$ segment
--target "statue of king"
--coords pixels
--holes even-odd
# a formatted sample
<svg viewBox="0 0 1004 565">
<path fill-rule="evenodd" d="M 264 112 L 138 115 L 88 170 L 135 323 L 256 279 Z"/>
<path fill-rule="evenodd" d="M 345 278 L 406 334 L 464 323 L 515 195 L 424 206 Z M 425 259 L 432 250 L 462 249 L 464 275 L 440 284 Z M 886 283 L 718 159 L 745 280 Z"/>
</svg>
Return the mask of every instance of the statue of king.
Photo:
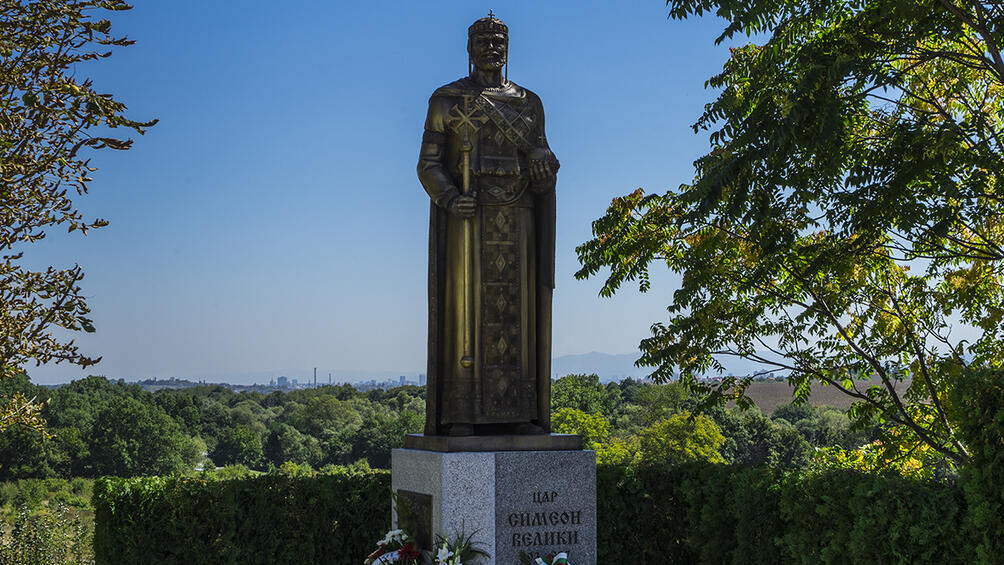
<svg viewBox="0 0 1004 565">
<path fill-rule="evenodd" d="M 559 164 L 546 143 L 543 108 L 537 95 L 507 79 L 508 27 L 492 14 L 473 23 L 468 31 L 469 75 L 437 89 L 430 98 L 417 175 L 431 200 L 429 268 L 429 315 L 426 436 L 453 436 L 548 433 L 550 429 L 551 298 L 554 285 L 555 182 Z"/>
</svg>

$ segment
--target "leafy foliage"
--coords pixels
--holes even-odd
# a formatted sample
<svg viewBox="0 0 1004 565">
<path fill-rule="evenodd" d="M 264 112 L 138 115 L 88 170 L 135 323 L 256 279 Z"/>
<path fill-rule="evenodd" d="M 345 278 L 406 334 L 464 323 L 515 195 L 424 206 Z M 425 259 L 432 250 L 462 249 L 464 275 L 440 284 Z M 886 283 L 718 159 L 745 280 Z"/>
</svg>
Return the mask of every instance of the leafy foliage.
<svg viewBox="0 0 1004 565">
<path fill-rule="evenodd" d="M 690 461 L 705 461 L 713 463 L 725 463 L 724 459 L 718 451 L 725 439 L 717 425 L 707 416 L 700 414 L 692 414 L 684 412 L 658 422 L 640 432 L 640 457 L 642 462 L 653 464 L 676 463 Z"/>
<path fill-rule="evenodd" d="M 404 434 L 420 431 L 424 417 L 423 390 L 413 387 L 384 391 L 361 392 L 349 387 L 329 387 L 272 394 L 236 393 L 222 386 L 201 386 L 189 389 L 148 391 L 138 386 L 91 376 L 51 390 L 33 385 L 24 376 L 0 382 L 0 395 L 22 392 L 46 400 L 47 436 L 17 427 L 0 432 L 0 480 L 27 478 L 94 476 L 108 473 L 126 477 L 147 474 L 193 473 L 195 467 L 240 464 L 261 472 L 288 462 L 319 468 L 329 465 L 348 465 L 364 459 L 380 467 L 389 467 L 389 449 L 402 446 Z"/>
<path fill-rule="evenodd" d="M 113 475 L 144 474 L 149 475 L 168 474 L 180 469 L 194 467 L 200 456 L 198 444 L 191 438 L 184 435 L 178 424 L 157 407 L 144 404 L 131 397 L 125 396 L 112 400 L 96 414 L 93 424 L 91 454 L 95 475 Z"/>
<path fill-rule="evenodd" d="M 599 466 L 598 471 L 599 563 L 729 564 L 756 563 L 920 563 L 941 564 L 970 562 L 969 539 L 965 533 L 965 506 L 960 489 L 949 485 L 898 477 L 840 471 L 819 475 L 804 475 L 761 468 L 728 467 L 697 462 L 666 467 Z"/>
<path fill-rule="evenodd" d="M 605 216 L 593 223 L 594 238 L 578 247 L 582 279 L 610 268 L 600 294 L 610 297 L 624 282 L 637 281 L 642 291 L 649 289 L 649 268 L 659 262 L 683 278 L 668 307 L 669 320 L 652 326 L 652 336 L 643 341 L 640 363 L 655 368 L 654 378 L 665 381 L 677 374 L 714 404 L 732 400 L 746 406 L 750 379 L 728 377 L 715 384 L 698 381 L 707 371 L 723 369 L 715 356 L 733 355 L 762 363 L 764 373 L 786 374 L 797 401 L 804 401 L 814 380 L 837 388 L 857 401 L 851 416 L 860 426 L 876 424 L 894 432 L 882 437 L 886 458 L 895 459 L 924 445 L 936 457 L 957 465 L 970 458 L 946 407 L 947 397 L 964 367 L 1000 367 L 1004 357 L 1004 223 L 1000 189 L 1004 166 L 1002 119 L 1004 10 L 999 3 L 949 0 L 899 0 L 791 2 L 716 0 L 669 0 L 670 15 L 678 19 L 714 12 L 728 23 L 718 41 L 743 33 L 766 36 L 766 43 L 735 48 L 723 71 L 707 82 L 720 93 L 693 127 L 710 131 L 711 151 L 697 160 L 694 180 L 664 194 L 645 194 L 642 190 L 614 199 Z M 953 325 L 967 327 L 967 332 L 952 332 Z"/>
<path fill-rule="evenodd" d="M 693 460 L 684 464 L 656 466 L 600 465 L 597 472 L 599 562 L 736 564 L 741 563 L 965 563 L 973 561 L 971 530 L 962 489 L 951 484 L 842 470 L 816 474 L 803 474 L 758 467 L 730 467 Z M 239 477 L 100 479 L 95 486 L 94 506 L 96 510 L 95 552 L 98 563 L 248 562 L 350 564 L 371 550 L 370 541 L 380 538 L 388 525 L 389 474 L 381 471 L 352 472 L 343 468 L 311 478 L 293 478 L 277 475 Z"/>
<path fill-rule="evenodd" d="M 992 371 L 973 371 L 965 373 L 952 393 L 952 410 L 957 413 L 955 419 L 961 422 L 960 431 L 973 453 L 972 463 L 963 469 L 961 479 L 969 504 L 971 533 L 976 540 L 978 558 L 988 563 L 1004 554 L 1004 371 Z"/>
<path fill-rule="evenodd" d="M 33 385 L 24 376 L 0 382 L 0 396 L 18 392 L 46 399 L 47 436 L 17 427 L 0 432 L 0 479 L 95 477 L 107 472 L 125 477 L 147 474 L 193 473 L 196 468 L 241 465 L 250 470 L 265 471 L 292 463 L 313 470 L 332 465 L 350 465 L 363 461 L 378 468 L 390 468 L 390 449 L 403 446 L 403 435 L 421 430 L 424 414 L 423 388 L 411 387 L 365 392 L 342 386 L 264 394 L 256 392 L 237 393 L 217 385 L 148 391 L 138 386 L 91 376 L 51 390 Z M 592 376 L 558 379 L 571 406 L 556 404 L 551 421 L 556 431 L 581 434 L 602 463 L 635 464 L 641 457 L 642 431 L 679 414 L 692 412 L 699 399 L 679 384 L 656 385 L 629 380 L 604 385 Z M 721 455 L 725 463 L 764 464 L 788 469 L 806 466 L 812 446 L 827 447 L 837 443 L 851 450 L 876 439 L 870 430 L 850 430 L 848 417 L 837 410 L 782 406 L 771 419 L 759 412 L 720 408 L 706 412 L 726 440 L 712 449 Z M 576 407 L 593 393 L 603 400 L 603 413 L 587 413 Z"/>
<path fill-rule="evenodd" d="M 22 265 L 24 247 L 45 237 L 48 230 L 58 226 L 83 233 L 107 224 L 103 219 L 87 220 L 74 206 L 72 194 L 82 195 L 88 191 L 89 174 L 94 170 L 80 153 L 81 148 L 128 150 L 132 141 L 91 135 L 92 128 L 125 128 L 140 133 L 156 122 L 136 122 L 125 117 L 125 106 L 110 95 L 97 91 L 91 81 L 77 79 L 78 64 L 111 56 L 110 47 L 130 45 L 131 41 L 111 35 L 111 22 L 91 17 L 97 11 L 130 9 L 123 0 L 86 0 L 75 2 L 48 0 L 10 0 L 0 5 L 0 138 L 0 379 L 15 377 L 26 363 L 66 362 L 86 367 L 98 361 L 82 354 L 72 340 L 64 341 L 58 331 L 94 331 L 80 285 L 84 273 L 79 264 L 65 270 L 52 267 L 36 272 Z M 18 394 L 7 398 L 0 408 L 0 430 L 15 423 L 38 428 L 41 424 L 37 399 Z"/>
<path fill-rule="evenodd" d="M 212 454 L 213 461 L 221 465 L 244 465 L 250 467 L 258 467 L 262 464 L 264 457 L 261 436 L 251 428 L 243 426 L 224 429 Z"/>
<path fill-rule="evenodd" d="M 64 506 L 56 509 L 52 512 L 32 513 L 25 509 L 20 510 L 9 523 L 0 518 L 0 563 L 7 565 L 90 565 L 95 562 L 91 545 L 91 532 L 80 515 Z"/>
<path fill-rule="evenodd" d="M 922 479 L 889 472 L 865 473 L 852 469 L 791 469 L 780 461 L 782 455 L 797 452 L 765 440 L 763 450 L 753 438 L 784 430 L 788 437 L 805 442 L 798 429 L 814 432 L 832 423 L 825 410 L 793 405 L 779 410 L 775 421 L 757 413 L 716 409 L 699 419 L 682 410 L 650 427 L 670 433 L 690 426 L 712 428 L 717 423 L 736 446 L 721 445 L 721 459 L 731 458 L 732 466 L 709 461 L 713 457 L 654 457 L 655 464 L 637 462 L 638 444 L 624 465 L 600 464 L 597 471 L 599 562 L 736 564 L 741 563 L 997 563 L 1002 530 L 1000 469 L 1003 391 L 1000 372 L 969 374 L 952 393 L 952 410 L 972 415 L 960 429 L 975 454 L 959 481 Z M 224 561 L 286 563 L 354 563 L 388 527 L 389 474 L 362 465 L 325 468 L 319 475 L 303 464 L 288 463 L 266 476 L 237 466 L 188 478 L 101 479 L 96 483 L 94 504 L 97 515 L 96 550 L 99 563 Z M 621 398 L 638 398 L 642 384 L 623 382 Z M 598 453 L 607 447 L 628 439 L 609 438 L 598 443 Z M 35 482 L 26 498 L 39 498 L 43 483 Z M 676 444 L 666 442 L 668 454 L 676 454 Z M 828 434 L 834 443 L 849 437 Z M 614 417 L 631 405 L 614 407 Z M 564 408 L 565 414 L 585 414 L 572 408 Z M 684 393 L 677 404 L 690 404 Z"/>
<path fill-rule="evenodd" d="M 565 407 L 553 412 L 551 418 L 552 432 L 560 433 L 576 434 L 582 436 L 584 449 L 593 449 L 595 445 L 607 439 L 610 432 L 610 425 L 603 416 L 596 414 L 589 414 L 578 409 Z"/>
<path fill-rule="evenodd" d="M 96 481 L 93 502 L 95 513 L 94 553 L 98 564 L 237 563 L 298 564 L 302 563 L 357 564 L 360 556 L 370 553 L 372 541 L 381 537 L 390 521 L 390 474 L 384 471 L 353 472 L 343 468 L 328 474 L 306 478 L 271 475 L 221 480 L 211 478 L 153 477 L 126 479 L 103 478 Z"/>
<path fill-rule="evenodd" d="M 714 413 L 715 420 L 721 428 L 725 441 L 719 450 L 727 461 L 736 464 L 790 469 L 806 467 L 810 459 L 813 445 L 829 445 L 804 438 L 796 426 L 787 425 L 775 415 L 773 420 L 756 411 L 750 410 L 738 412 L 721 410 Z M 810 427 L 817 419 L 810 415 L 797 423 Z"/>
<path fill-rule="evenodd" d="M 616 386 L 606 387 L 599 382 L 599 377 L 594 374 L 572 374 L 557 379 L 551 386 L 551 404 L 552 410 L 561 407 L 573 408 L 588 413 L 609 415 L 620 400 L 620 390 Z"/>
</svg>

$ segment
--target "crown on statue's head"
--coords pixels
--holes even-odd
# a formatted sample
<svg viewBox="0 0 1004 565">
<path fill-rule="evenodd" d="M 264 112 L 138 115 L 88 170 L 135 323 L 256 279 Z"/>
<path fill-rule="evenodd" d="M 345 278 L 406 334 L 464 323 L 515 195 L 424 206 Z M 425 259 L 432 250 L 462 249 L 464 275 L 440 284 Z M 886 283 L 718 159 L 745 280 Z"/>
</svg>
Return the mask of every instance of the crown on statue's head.
<svg viewBox="0 0 1004 565">
<path fill-rule="evenodd" d="M 490 11 L 489 15 L 476 21 L 469 27 L 468 31 L 469 37 L 480 34 L 489 33 L 501 33 L 508 36 L 508 27 Z"/>
</svg>

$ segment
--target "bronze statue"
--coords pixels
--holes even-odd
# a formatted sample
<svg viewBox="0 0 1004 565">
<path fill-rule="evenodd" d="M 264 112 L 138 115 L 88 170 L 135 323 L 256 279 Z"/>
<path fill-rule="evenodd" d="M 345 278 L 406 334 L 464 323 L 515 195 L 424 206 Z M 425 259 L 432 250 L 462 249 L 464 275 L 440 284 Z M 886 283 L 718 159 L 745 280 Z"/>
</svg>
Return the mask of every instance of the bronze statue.
<svg viewBox="0 0 1004 565">
<path fill-rule="evenodd" d="M 507 80 L 508 27 L 492 14 L 473 23 L 468 31 L 469 75 L 437 89 L 430 99 L 418 168 L 419 179 L 432 200 L 430 225 L 428 383 L 426 434 L 452 436 L 549 433 L 551 301 L 554 284 L 555 177 L 559 164 L 545 141 L 543 108 L 536 94 Z"/>
</svg>

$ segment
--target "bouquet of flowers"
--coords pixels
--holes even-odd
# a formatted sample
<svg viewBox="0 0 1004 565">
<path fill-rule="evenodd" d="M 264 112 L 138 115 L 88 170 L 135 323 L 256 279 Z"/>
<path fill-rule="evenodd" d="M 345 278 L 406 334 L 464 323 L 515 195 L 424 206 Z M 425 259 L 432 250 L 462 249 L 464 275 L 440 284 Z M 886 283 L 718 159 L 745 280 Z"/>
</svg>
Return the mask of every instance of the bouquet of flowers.
<svg viewBox="0 0 1004 565">
<path fill-rule="evenodd" d="M 488 556 L 487 553 L 479 549 L 475 548 L 472 539 L 474 535 L 466 536 L 460 535 L 451 541 L 440 536 L 436 544 L 436 548 L 434 565 L 466 565 L 472 562 L 472 560 L 478 556 Z"/>
<path fill-rule="evenodd" d="M 566 552 L 561 552 L 555 555 L 549 554 L 544 557 L 536 557 L 532 562 L 530 559 L 523 551 L 520 555 L 521 560 L 524 565 L 569 565 L 569 563 Z"/>
<path fill-rule="evenodd" d="M 383 565 L 388 564 L 411 565 L 469 565 L 476 556 L 483 555 L 488 556 L 485 552 L 475 548 L 471 536 L 459 536 L 451 541 L 441 537 L 437 541 L 432 551 L 422 550 L 415 541 L 402 530 L 396 529 L 388 532 L 383 539 L 377 542 L 377 549 L 364 560 L 364 565 Z"/>
<path fill-rule="evenodd" d="M 422 554 L 416 543 L 400 529 L 388 531 L 383 539 L 377 542 L 377 549 L 366 558 L 363 565 L 380 565 L 394 563 L 402 565 L 417 565 Z"/>
</svg>

